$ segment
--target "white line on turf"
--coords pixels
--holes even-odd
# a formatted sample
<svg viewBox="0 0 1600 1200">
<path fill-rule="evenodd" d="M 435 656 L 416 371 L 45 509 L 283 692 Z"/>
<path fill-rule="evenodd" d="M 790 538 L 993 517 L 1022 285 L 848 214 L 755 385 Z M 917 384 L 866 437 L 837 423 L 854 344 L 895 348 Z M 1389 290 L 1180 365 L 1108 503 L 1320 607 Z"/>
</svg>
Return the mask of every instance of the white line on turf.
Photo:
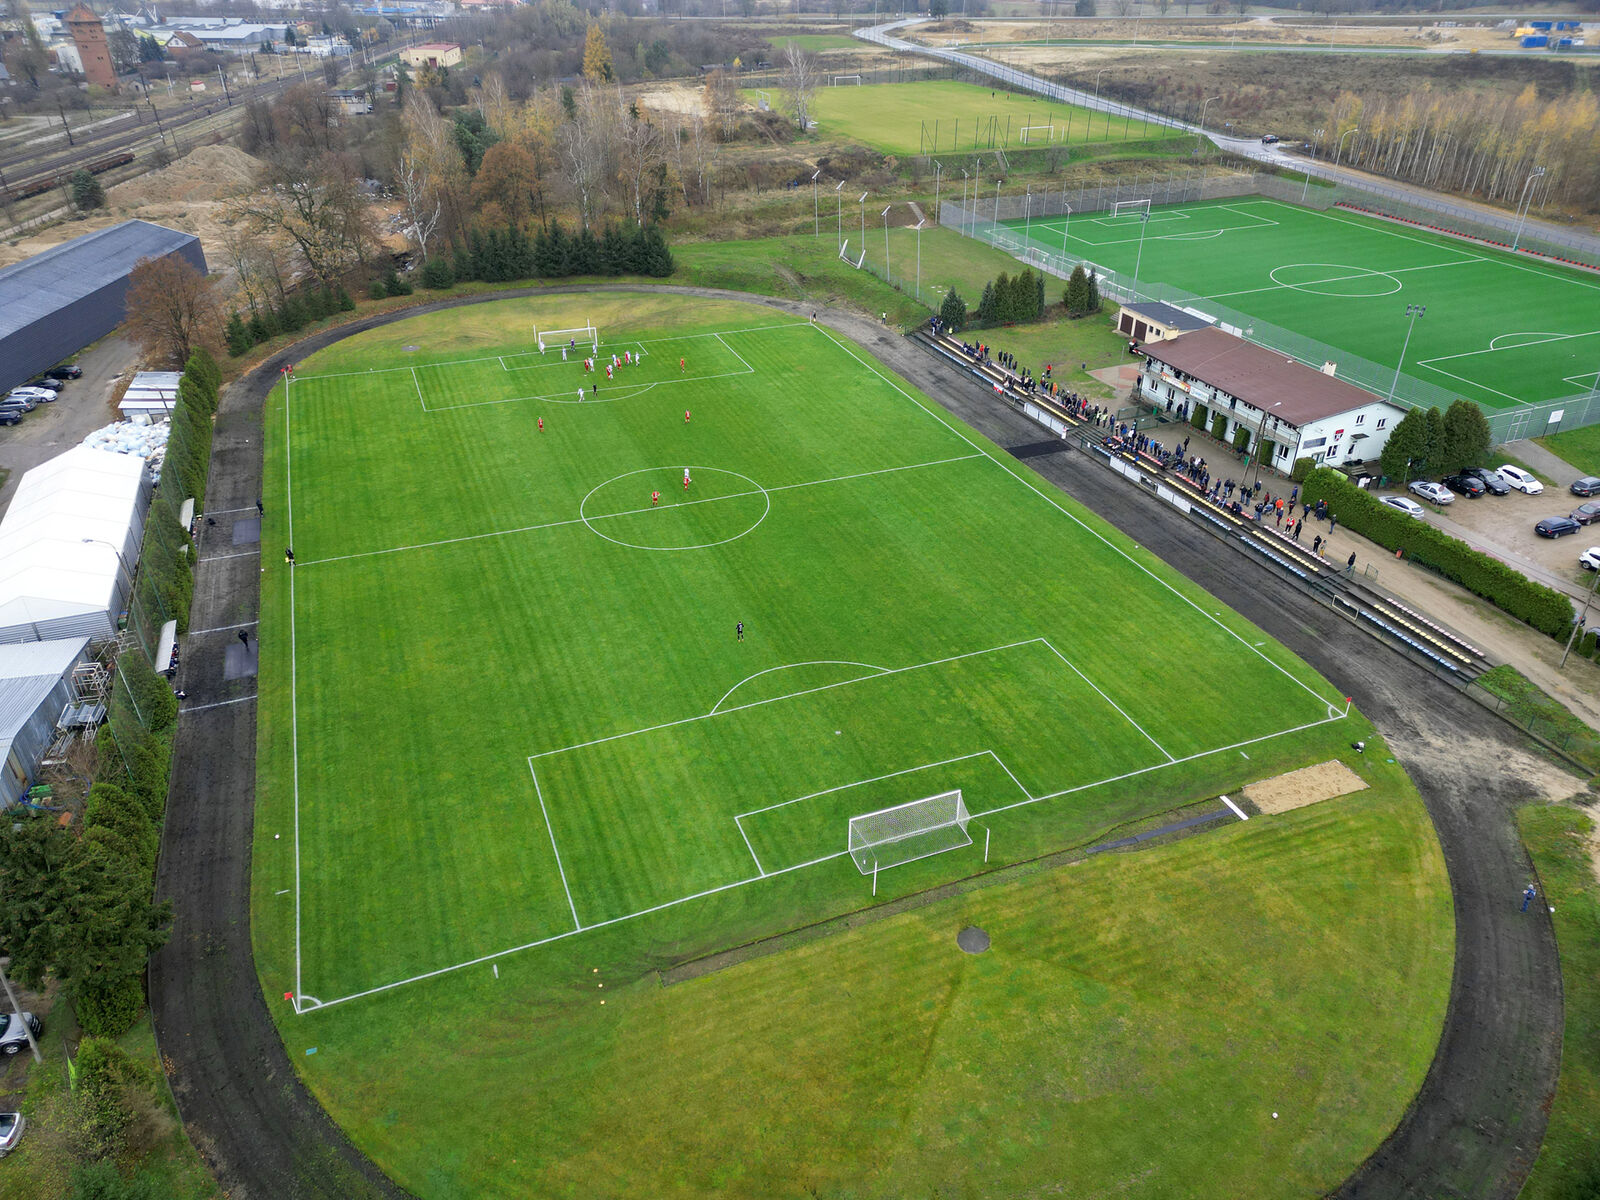
<svg viewBox="0 0 1600 1200">
<path fill-rule="evenodd" d="M 296 1004 L 302 992 L 302 907 L 300 847 L 300 791 L 298 749 L 297 652 L 294 567 L 291 563 L 288 570 L 291 679 L 291 748 L 293 813 L 295 916 L 295 988 Z M 286 375 L 284 384 L 285 452 L 285 505 L 288 546 L 293 549 L 291 404 L 291 381 Z"/>
<path fill-rule="evenodd" d="M 1212 623 L 1317 699 L 1326 702 L 1325 698 L 1262 651 L 1251 646 L 1245 638 L 1180 591 L 1173 585 L 1122 549 L 1008 464 L 988 453 L 938 413 L 930 409 L 869 361 L 862 358 L 825 328 L 819 327 L 820 332 L 907 399 L 917 408 L 1015 479 L 1086 532 Z"/>
<path fill-rule="evenodd" d="M 546 824 L 556 863 L 574 922 L 575 929 L 583 929 L 582 923 L 577 913 L 555 837 L 555 832 L 547 811 L 537 776 L 530 761 L 529 766 L 542 814 Z"/>
<path fill-rule="evenodd" d="M 197 705 L 184 706 L 183 712 L 188 713 L 197 712 L 255 700 L 258 697 L 254 694 L 223 701 Z"/>
<path fill-rule="evenodd" d="M 1236 814 L 1241 821 L 1246 821 L 1250 818 L 1226 795 L 1222 795 L 1221 798 L 1225 805 Z"/>
<path fill-rule="evenodd" d="M 1435 269 L 1441 267 L 1468 265 L 1482 260 L 1469 258 L 1449 262 L 1384 270 L 1351 268 L 1353 273 L 1306 280 L 1293 283 L 1277 283 L 1267 286 L 1201 296 L 1199 300 L 1213 300 L 1285 289 L 1300 290 L 1328 283 Z M 1346 297 L 1330 296 L 1335 299 L 1365 299 L 1370 297 L 1356 295 Z"/>
<path fill-rule="evenodd" d="M 1025 797 L 1032 799 L 1031 794 L 1015 778 L 994 752 L 988 749 L 935 761 L 867 778 L 857 780 L 737 814 L 735 819 L 740 820 L 824 796 L 952 764 L 986 756 L 990 757 L 1005 771 Z"/>
<path fill-rule="evenodd" d="M 747 833 L 743 828 L 741 817 L 737 814 L 734 819 L 741 835 L 761 876 L 765 876 L 766 872 L 754 850 Z"/>
<path fill-rule="evenodd" d="M 197 630 L 189 630 L 185 636 L 191 637 L 214 633 L 253 627 L 259 623 L 255 620 L 236 624 Z"/>
<path fill-rule="evenodd" d="M 1430 364 L 1454 359 L 1486 355 L 1527 348 L 1562 341 L 1593 337 L 1600 334 L 1600 330 L 1590 330 L 1576 333 L 1552 334 L 1515 333 L 1500 335 L 1493 339 L 1489 347 L 1477 350 L 1434 356 L 1418 361 Z M 1492 343 L 1506 337 L 1533 337 L 1538 340 L 1517 343 L 1516 345 L 1496 346 Z"/>
<path fill-rule="evenodd" d="M 648 507 L 591 517 L 590 521 L 637 515 L 653 511 L 665 512 L 674 507 L 713 503 L 756 495 L 766 492 L 782 492 L 875 476 L 950 464 L 985 456 L 981 454 L 970 454 L 928 462 L 886 468 L 817 480 L 808 481 L 690 501 L 665 509 Z M 584 518 L 579 517 L 504 530 L 473 534 L 421 543 L 302 561 L 297 566 L 304 567 L 432 548 L 569 526 L 586 524 Z"/>
<path fill-rule="evenodd" d="M 1040 639 L 1071 670 L 1076 674 L 1093 690 L 1114 709 L 1134 728 L 1171 762 L 1174 758 L 1164 747 L 1073 663 L 1069 660 L 1047 639 Z"/>
<path fill-rule="evenodd" d="M 411 372 L 421 408 L 425 412 L 429 411 L 421 389 L 420 382 L 415 368 L 413 367 Z"/>
<path fill-rule="evenodd" d="M 819 665 L 845 665 L 862 667 L 878 673 L 888 673 L 888 669 L 871 664 L 846 660 L 809 660 L 765 669 L 748 676 L 728 690 L 710 710 L 710 714 L 716 714 L 721 704 L 725 700 L 746 683 L 761 676 L 775 672 L 804 666 Z"/>
<path fill-rule="evenodd" d="M 248 551 L 230 554 L 209 555 L 199 561 L 206 562 L 224 561 L 226 560 L 247 557 L 254 557 L 259 555 L 259 550 Z"/>
</svg>

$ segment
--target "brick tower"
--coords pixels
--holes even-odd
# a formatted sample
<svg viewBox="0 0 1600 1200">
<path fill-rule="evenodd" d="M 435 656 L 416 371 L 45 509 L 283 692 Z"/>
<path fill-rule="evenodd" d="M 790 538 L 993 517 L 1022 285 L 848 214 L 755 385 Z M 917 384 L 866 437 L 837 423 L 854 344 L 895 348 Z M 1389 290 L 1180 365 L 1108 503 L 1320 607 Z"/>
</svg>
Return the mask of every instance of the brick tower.
<svg viewBox="0 0 1600 1200">
<path fill-rule="evenodd" d="M 114 92 L 118 90 L 116 73 L 111 58 L 107 40 L 101 20 L 85 3 L 79 3 L 66 15 L 65 22 L 82 61 L 85 78 L 90 84 L 102 87 Z"/>
</svg>

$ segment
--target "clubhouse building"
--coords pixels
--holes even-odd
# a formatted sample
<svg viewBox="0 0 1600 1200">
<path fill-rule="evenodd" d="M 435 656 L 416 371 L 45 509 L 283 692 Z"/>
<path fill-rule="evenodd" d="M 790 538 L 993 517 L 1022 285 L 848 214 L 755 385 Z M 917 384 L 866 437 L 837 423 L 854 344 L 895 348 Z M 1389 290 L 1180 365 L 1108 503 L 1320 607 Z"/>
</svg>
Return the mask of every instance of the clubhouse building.
<svg viewBox="0 0 1600 1200">
<path fill-rule="evenodd" d="M 1187 332 L 1171 340 L 1147 342 L 1140 347 L 1145 362 L 1137 385 L 1145 402 L 1184 411 L 1195 426 L 1287 474 L 1300 456 L 1337 468 L 1376 460 L 1391 431 L 1406 410 L 1328 373 L 1213 327 Z"/>
</svg>

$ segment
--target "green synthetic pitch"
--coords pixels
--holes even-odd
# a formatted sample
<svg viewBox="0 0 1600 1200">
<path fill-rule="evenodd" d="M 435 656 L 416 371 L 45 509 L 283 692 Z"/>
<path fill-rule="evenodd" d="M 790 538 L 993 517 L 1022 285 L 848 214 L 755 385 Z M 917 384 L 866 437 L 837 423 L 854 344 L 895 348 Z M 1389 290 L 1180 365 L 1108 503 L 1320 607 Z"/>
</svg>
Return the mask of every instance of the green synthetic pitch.
<svg viewBox="0 0 1600 1200">
<path fill-rule="evenodd" d="M 1132 278 L 1136 269 L 1143 293 L 1169 299 L 1163 285 L 1200 298 L 1197 307 L 1214 316 L 1216 303 L 1391 369 L 1403 363 L 1403 373 L 1494 410 L 1590 393 L 1600 368 L 1600 277 L 1341 210 L 1321 212 L 1258 196 L 1153 209 L 1146 224 L 1138 214 L 1089 213 L 1004 223 L 1023 241 L 1053 253 L 1079 257 Z M 1415 303 L 1427 310 L 1412 327 L 1405 310 Z"/>
<path fill-rule="evenodd" d="M 755 307 L 642 294 L 512 301 L 452 310 L 358 335 L 306 360 L 268 402 L 268 544 L 293 545 L 296 566 L 266 559 L 263 620 L 282 635 L 264 641 L 256 882 L 263 975 L 306 1007 L 351 1000 L 525 946 L 524 955 L 649 916 L 680 953 L 717 948 L 873 903 L 871 882 L 846 853 L 849 817 L 960 787 L 972 817 L 961 848 L 883 873 L 879 900 L 982 871 L 986 836 L 996 864 L 1071 845 L 1341 746 L 1352 735 L 1342 696 L 1290 654 L 1075 506 L 827 330 Z M 534 330 L 589 320 L 600 326 L 603 354 L 644 354 L 607 383 L 569 354 L 530 352 Z"/>
<path fill-rule="evenodd" d="M 813 94 L 812 116 L 823 135 L 843 138 L 893 154 L 958 153 L 984 154 L 998 148 L 1008 151 L 1185 137 L 1166 127 L 1084 108 L 953 81 L 821 86 Z M 1036 127 L 1023 140 L 1024 126 Z M 746 92 L 747 100 L 756 101 L 755 92 Z"/>
</svg>

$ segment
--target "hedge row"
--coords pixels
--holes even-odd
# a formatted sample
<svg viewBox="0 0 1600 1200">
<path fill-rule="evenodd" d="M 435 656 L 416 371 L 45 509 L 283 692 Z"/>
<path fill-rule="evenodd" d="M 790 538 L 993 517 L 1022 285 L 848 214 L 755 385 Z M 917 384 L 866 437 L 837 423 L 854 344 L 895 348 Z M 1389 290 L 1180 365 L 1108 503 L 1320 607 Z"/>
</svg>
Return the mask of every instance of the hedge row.
<svg viewBox="0 0 1600 1200">
<path fill-rule="evenodd" d="M 1352 484 L 1341 472 L 1320 466 L 1305 475 L 1302 497 L 1312 503 L 1323 499 L 1340 524 L 1443 575 L 1553 638 L 1564 639 L 1570 633 L 1574 616 L 1572 602 L 1565 594 L 1531 580 L 1512 567 L 1427 524 L 1379 502 L 1371 493 Z"/>
</svg>

